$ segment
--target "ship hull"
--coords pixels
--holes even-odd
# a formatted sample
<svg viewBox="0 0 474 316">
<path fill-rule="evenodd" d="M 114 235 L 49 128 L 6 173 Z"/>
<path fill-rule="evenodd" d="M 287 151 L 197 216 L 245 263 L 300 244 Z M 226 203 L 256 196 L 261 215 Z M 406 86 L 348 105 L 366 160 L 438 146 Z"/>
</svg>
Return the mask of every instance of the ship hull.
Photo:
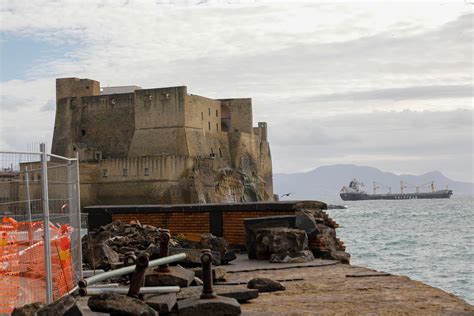
<svg viewBox="0 0 474 316">
<path fill-rule="evenodd" d="M 431 199 L 450 198 L 452 194 L 452 190 L 442 190 L 440 191 L 424 193 L 412 193 L 382 194 L 378 194 L 356 193 L 340 193 L 341 199 L 345 201 L 370 200 L 396 200 L 419 199 Z"/>
</svg>

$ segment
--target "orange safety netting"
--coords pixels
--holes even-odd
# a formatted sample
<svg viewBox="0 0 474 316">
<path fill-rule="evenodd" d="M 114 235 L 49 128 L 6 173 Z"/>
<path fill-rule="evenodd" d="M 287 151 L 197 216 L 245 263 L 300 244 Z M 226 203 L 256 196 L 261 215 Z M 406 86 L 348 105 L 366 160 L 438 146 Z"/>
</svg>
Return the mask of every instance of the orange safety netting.
<svg viewBox="0 0 474 316">
<path fill-rule="evenodd" d="M 46 302 L 45 263 L 43 233 L 44 235 L 43 222 L 17 222 L 10 218 L 4 218 L 0 226 L 0 313 L 10 313 L 14 307 L 35 302 Z M 73 270 L 71 256 L 71 245 L 70 236 L 71 230 L 68 225 L 57 227 L 51 224 L 49 228 L 51 239 L 50 245 L 51 253 L 53 294 L 53 298 L 57 299 L 67 293 L 74 287 L 73 280 Z"/>
</svg>

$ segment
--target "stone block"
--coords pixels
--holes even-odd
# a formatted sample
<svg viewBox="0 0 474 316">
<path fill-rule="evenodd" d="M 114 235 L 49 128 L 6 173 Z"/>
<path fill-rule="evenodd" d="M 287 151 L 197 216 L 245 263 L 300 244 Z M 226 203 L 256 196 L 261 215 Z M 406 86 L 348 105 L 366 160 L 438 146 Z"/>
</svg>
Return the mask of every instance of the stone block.
<svg viewBox="0 0 474 316">
<path fill-rule="evenodd" d="M 226 297 L 219 296 L 212 299 L 199 299 L 199 297 L 193 297 L 179 301 L 178 306 L 179 316 L 193 316 L 197 315 L 204 316 L 237 315 L 241 315 L 241 310 L 240 305 L 235 299 Z"/>
<path fill-rule="evenodd" d="M 288 228 L 277 227 L 275 228 L 263 228 L 256 231 L 255 250 L 256 259 L 270 259 L 272 254 L 285 255 L 285 254 L 308 250 L 308 238 L 304 230 Z"/>
<path fill-rule="evenodd" d="M 248 254 L 249 259 L 257 259 L 256 252 L 256 231 L 263 228 L 284 227 L 294 227 L 295 223 L 295 215 L 284 215 L 282 216 L 259 217 L 257 218 L 248 218 L 244 219 L 245 235 L 245 244 Z"/>
<path fill-rule="evenodd" d="M 188 287 L 194 279 L 195 275 L 193 271 L 186 269 L 180 266 L 175 266 L 173 267 L 169 267 L 169 272 L 162 272 L 155 270 L 147 271 L 145 275 L 145 286 L 173 286 Z"/>
<path fill-rule="evenodd" d="M 145 302 L 160 314 L 165 314 L 170 313 L 173 308 L 176 304 L 177 300 L 177 296 L 176 293 L 169 293 L 167 294 L 155 294 L 145 295 L 144 300 Z"/>
</svg>

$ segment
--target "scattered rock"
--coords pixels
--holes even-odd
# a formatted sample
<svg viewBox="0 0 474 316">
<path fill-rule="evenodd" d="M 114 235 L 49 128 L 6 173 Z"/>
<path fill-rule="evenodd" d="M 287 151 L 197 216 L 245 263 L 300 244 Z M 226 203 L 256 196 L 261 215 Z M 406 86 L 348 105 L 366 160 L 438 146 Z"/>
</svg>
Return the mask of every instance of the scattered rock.
<svg viewBox="0 0 474 316">
<path fill-rule="evenodd" d="M 250 289 L 257 289 L 260 293 L 265 292 L 270 292 L 281 291 L 285 290 L 285 287 L 280 283 L 276 281 L 266 278 L 254 278 L 248 282 L 247 287 Z"/>
<path fill-rule="evenodd" d="M 144 302 L 140 300 L 127 296 L 114 293 L 103 293 L 98 295 L 90 297 L 88 301 L 88 306 L 92 311 L 109 313 L 114 316 L 114 315 L 121 316 L 157 316 L 158 314 L 156 311 Z"/>
<path fill-rule="evenodd" d="M 28 304 L 21 307 L 18 307 L 14 309 L 11 315 L 14 316 L 32 316 L 36 315 L 36 312 L 44 306 L 44 304 L 39 302 L 35 302 L 35 303 Z"/>
<path fill-rule="evenodd" d="M 37 311 L 36 315 L 41 316 L 53 316 L 57 315 L 72 316 L 78 316 L 83 315 L 79 308 L 76 304 L 76 299 L 71 295 L 67 295 L 54 302 L 50 304 L 46 305 Z"/>
<path fill-rule="evenodd" d="M 343 205 L 335 205 L 329 204 L 327 207 L 327 209 L 347 209 L 347 207 Z"/>
</svg>

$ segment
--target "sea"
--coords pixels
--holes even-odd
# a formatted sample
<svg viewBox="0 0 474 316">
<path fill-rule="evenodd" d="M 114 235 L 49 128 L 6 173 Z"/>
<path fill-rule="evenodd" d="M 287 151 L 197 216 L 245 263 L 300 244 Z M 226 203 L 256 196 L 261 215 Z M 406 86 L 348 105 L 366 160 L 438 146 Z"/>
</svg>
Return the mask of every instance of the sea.
<svg viewBox="0 0 474 316">
<path fill-rule="evenodd" d="M 351 264 L 399 275 L 404 275 L 454 294 L 474 306 L 474 196 L 452 196 L 451 199 L 352 201 L 343 201 L 337 197 L 319 199 L 329 204 L 344 205 L 348 209 L 331 209 L 327 212 L 340 226 L 337 230 L 337 236 L 346 244 L 346 251 L 351 254 Z"/>
</svg>

